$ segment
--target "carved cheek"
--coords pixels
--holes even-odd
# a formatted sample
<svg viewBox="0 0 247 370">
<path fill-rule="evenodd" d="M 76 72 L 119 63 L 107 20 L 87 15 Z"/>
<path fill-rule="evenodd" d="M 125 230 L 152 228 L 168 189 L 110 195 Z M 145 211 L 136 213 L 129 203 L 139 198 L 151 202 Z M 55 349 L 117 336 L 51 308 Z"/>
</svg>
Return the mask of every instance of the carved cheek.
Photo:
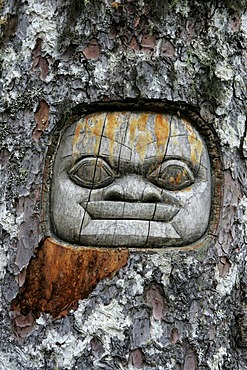
<svg viewBox="0 0 247 370">
<path fill-rule="evenodd" d="M 53 177 L 51 193 L 51 224 L 56 235 L 60 238 L 67 241 L 78 243 L 79 241 L 80 229 L 83 218 L 86 224 L 91 220 L 80 204 L 83 200 L 88 199 L 89 193 L 89 189 L 84 189 L 74 184 L 68 177 L 66 170 L 68 166 L 67 161 L 63 160 L 58 157 L 55 163 Z"/>
<path fill-rule="evenodd" d="M 204 181 L 195 185 L 189 190 L 182 192 L 176 196 L 180 201 L 182 205 L 180 212 L 175 216 L 171 223 L 180 236 L 184 242 L 192 242 L 198 240 L 206 232 L 208 225 L 210 216 L 211 202 L 211 189 L 210 182 Z"/>
</svg>

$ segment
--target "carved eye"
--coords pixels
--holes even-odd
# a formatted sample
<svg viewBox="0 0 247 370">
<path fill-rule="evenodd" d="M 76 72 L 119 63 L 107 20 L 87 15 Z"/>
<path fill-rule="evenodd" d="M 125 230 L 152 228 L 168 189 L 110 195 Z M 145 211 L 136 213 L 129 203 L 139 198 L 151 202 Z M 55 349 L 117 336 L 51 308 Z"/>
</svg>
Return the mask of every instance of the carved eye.
<svg viewBox="0 0 247 370">
<path fill-rule="evenodd" d="M 78 185 L 88 188 L 98 188 L 106 186 L 110 184 L 114 180 L 115 176 L 113 171 L 107 163 L 101 158 L 88 157 L 84 158 L 74 165 L 68 173 L 69 177 Z"/>
<path fill-rule="evenodd" d="M 148 176 L 149 180 L 154 183 L 158 186 L 165 189 L 174 191 L 183 189 L 187 187 L 194 183 L 195 179 L 193 174 L 186 164 L 182 161 L 176 160 L 170 160 L 164 162 L 150 174 Z"/>
</svg>

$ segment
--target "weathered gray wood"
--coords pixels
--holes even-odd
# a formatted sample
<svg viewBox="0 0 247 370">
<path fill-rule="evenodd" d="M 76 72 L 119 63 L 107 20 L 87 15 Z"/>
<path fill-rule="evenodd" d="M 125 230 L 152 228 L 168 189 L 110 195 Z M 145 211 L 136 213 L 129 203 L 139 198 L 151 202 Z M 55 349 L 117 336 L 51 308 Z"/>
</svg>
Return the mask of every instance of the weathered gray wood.
<svg viewBox="0 0 247 370">
<path fill-rule="evenodd" d="M 50 204 L 45 211 L 51 219 L 49 234 L 53 233 L 62 240 L 81 245 L 113 247 L 186 247 L 199 240 L 206 232 L 209 224 L 213 188 L 215 183 L 210 180 L 217 174 L 211 172 L 210 159 L 206 145 L 198 132 L 188 120 L 172 115 L 144 111 L 126 112 L 109 112 L 110 106 L 107 112 L 100 112 L 85 116 L 66 129 L 57 145 L 53 159 L 46 170 L 52 180 L 48 190 L 52 195 L 45 200 Z"/>
<path fill-rule="evenodd" d="M 247 221 L 246 204 L 246 57 L 246 0 L 230 1 L 168 1 L 48 0 L 9 1 L 1 0 L 0 4 L 1 68 L 1 111 L 0 252 L 1 305 L 0 310 L 0 368 L 5 370 L 84 369 L 162 369 L 190 370 L 247 369 L 246 349 L 247 343 L 246 259 Z M 23 315 L 10 311 L 11 301 L 25 285 L 26 269 L 43 236 L 41 208 L 41 187 L 47 149 L 53 139 L 53 146 L 58 138 L 52 134 L 56 124 L 60 127 L 71 117 L 78 119 L 86 113 L 103 109 L 90 108 L 91 103 L 117 101 L 115 109 L 123 110 L 121 103 L 130 98 L 131 110 L 140 111 L 145 104 L 148 111 L 164 110 L 196 120 L 212 159 L 211 164 L 214 175 L 212 218 L 210 222 L 210 235 L 203 247 L 192 250 L 173 250 L 131 251 L 127 265 L 113 277 L 101 281 L 87 299 L 80 301 L 78 309 L 63 318 L 55 321 L 46 313 L 37 318 L 30 312 Z"/>
</svg>

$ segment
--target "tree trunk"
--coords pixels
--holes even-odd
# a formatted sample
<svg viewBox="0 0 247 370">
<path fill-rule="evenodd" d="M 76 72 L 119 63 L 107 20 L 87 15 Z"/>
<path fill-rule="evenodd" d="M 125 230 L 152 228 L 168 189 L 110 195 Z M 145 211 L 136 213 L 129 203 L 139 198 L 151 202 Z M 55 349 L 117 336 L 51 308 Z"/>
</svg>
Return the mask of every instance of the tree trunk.
<svg viewBox="0 0 247 370">
<path fill-rule="evenodd" d="M 1 13 L 1 145 L 0 224 L 1 334 L 0 369 L 57 369 L 61 370 L 118 369 L 165 369 L 186 370 L 247 369 L 246 239 L 247 235 L 246 163 L 247 151 L 246 126 L 246 1 L 237 1 L 123 0 L 43 0 L 13 1 L 1 0 Z M 178 138 L 186 127 L 191 149 L 195 138 L 208 149 L 211 171 L 208 186 L 212 200 L 209 206 L 201 199 L 196 213 L 179 225 L 184 230 L 195 229 L 189 224 L 209 211 L 208 225 L 197 238 L 189 237 L 179 244 L 160 239 L 156 242 L 140 244 L 133 242 L 131 226 L 122 243 L 117 237 L 109 244 L 85 243 L 57 237 L 51 222 L 53 210 L 51 194 L 59 153 L 59 137 L 79 121 L 82 126 L 85 119 L 96 119 L 109 112 L 118 118 L 123 111 L 135 115 L 140 137 L 146 138 L 141 123 L 145 114 L 154 120 L 175 118 L 180 125 Z M 171 193 L 177 197 L 181 186 L 170 182 Z M 73 171 L 78 170 L 79 163 L 68 175 L 76 181 Z M 131 212 L 141 209 L 138 199 Z M 104 135 L 102 130 L 100 138 L 111 138 L 111 133 Z M 101 160 L 109 175 L 112 171 Z M 63 229 L 67 236 L 67 220 Z M 145 199 L 146 210 L 151 207 Z"/>
</svg>

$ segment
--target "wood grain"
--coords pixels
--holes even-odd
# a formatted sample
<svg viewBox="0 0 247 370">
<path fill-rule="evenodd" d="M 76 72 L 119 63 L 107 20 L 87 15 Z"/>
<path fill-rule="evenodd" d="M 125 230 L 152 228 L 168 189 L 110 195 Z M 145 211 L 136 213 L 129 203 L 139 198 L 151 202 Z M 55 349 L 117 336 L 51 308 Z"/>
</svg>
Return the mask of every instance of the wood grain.
<svg viewBox="0 0 247 370">
<path fill-rule="evenodd" d="M 50 313 L 54 318 L 58 318 L 67 314 L 70 309 L 76 309 L 78 300 L 88 297 L 99 281 L 108 277 L 113 277 L 117 271 L 127 264 L 128 258 L 128 253 L 127 249 L 120 249 L 76 248 L 61 245 L 47 237 L 35 256 L 31 261 L 27 269 L 26 280 L 18 295 L 12 302 L 12 310 L 17 311 L 26 316 L 30 311 L 37 317 L 43 312 Z"/>
</svg>

